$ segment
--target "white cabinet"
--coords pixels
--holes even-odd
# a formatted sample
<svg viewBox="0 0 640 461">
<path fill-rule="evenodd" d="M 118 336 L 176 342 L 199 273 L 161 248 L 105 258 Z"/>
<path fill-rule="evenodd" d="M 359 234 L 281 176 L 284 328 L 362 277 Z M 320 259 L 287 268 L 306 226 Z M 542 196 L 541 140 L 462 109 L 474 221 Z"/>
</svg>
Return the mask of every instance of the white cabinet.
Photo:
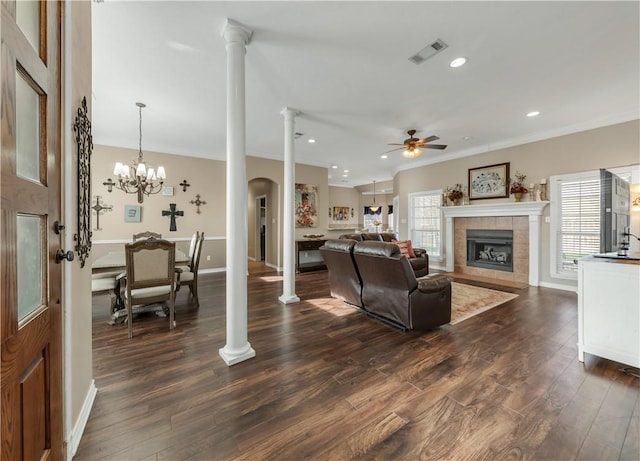
<svg viewBox="0 0 640 461">
<path fill-rule="evenodd" d="M 578 293 L 579 327 L 578 358 L 584 362 L 584 354 L 588 353 L 636 367 L 640 367 L 640 261 L 636 261 L 591 257 L 587 257 L 579 261 Z"/>
</svg>

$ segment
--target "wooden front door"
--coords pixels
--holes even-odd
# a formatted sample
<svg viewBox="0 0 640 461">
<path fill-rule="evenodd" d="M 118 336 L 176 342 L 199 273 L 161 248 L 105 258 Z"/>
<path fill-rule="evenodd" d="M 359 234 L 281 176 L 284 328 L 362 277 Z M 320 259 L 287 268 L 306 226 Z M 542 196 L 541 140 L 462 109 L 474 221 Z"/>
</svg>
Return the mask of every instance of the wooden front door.
<svg viewBox="0 0 640 461">
<path fill-rule="evenodd" d="M 1 109 L 2 117 L 1 162 L 0 273 L 1 285 L 0 328 L 1 350 L 0 390 L 1 396 L 1 460 L 60 460 L 63 456 L 62 413 L 62 342 L 61 265 L 56 262 L 55 255 L 62 241 L 53 224 L 60 219 L 61 202 L 60 175 L 61 154 L 60 63 L 61 1 L 1 1 Z"/>
</svg>

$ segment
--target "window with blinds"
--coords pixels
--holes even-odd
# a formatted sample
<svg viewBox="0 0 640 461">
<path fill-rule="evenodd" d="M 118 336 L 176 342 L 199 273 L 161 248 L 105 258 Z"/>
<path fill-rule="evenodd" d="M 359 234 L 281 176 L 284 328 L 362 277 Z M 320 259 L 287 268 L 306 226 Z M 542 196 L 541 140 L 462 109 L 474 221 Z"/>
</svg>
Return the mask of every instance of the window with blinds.
<svg viewBox="0 0 640 461">
<path fill-rule="evenodd" d="M 555 176 L 551 176 L 551 250 L 551 262 L 552 276 L 560 278 L 577 279 L 578 260 L 585 255 L 600 253 L 600 171 L 595 171 Z M 632 175 L 632 167 L 609 169 L 626 181 L 630 182 Z"/>
<path fill-rule="evenodd" d="M 409 216 L 410 220 L 409 229 L 409 234 L 412 241 L 412 246 L 418 248 L 424 248 L 428 253 L 431 259 L 438 261 L 442 261 L 442 233 L 441 204 L 442 190 L 409 194 Z"/>
<path fill-rule="evenodd" d="M 598 253 L 600 249 L 600 178 L 562 181 L 560 185 L 560 193 L 559 202 L 561 218 L 560 223 L 560 251 L 558 262 L 560 272 L 577 270 L 577 260 L 586 255 Z"/>
</svg>

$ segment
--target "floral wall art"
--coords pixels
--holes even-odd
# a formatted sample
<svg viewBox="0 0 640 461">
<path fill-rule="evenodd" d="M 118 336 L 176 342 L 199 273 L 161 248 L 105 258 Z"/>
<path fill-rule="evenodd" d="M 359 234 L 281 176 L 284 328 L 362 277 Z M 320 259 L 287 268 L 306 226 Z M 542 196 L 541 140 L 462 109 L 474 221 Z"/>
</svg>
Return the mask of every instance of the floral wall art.
<svg viewBox="0 0 640 461">
<path fill-rule="evenodd" d="M 318 187 L 315 185 L 301 184 L 295 183 L 295 206 L 296 228 L 311 228 L 318 227 L 318 202 Z"/>
</svg>

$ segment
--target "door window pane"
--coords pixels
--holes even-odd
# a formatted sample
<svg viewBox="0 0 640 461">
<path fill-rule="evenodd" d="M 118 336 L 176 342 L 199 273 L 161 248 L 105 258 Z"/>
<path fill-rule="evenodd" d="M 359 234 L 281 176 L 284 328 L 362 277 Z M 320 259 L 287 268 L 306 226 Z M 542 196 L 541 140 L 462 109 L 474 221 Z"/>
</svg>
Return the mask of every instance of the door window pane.
<svg viewBox="0 0 640 461">
<path fill-rule="evenodd" d="M 22 177 L 40 182 L 40 95 L 27 82 L 19 72 L 16 75 L 16 138 L 17 174 Z"/>
<path fill-rule="evenodd" d="M 20 0 L 16 2 L 16 22 L 19 27 L 33 47 L 37 51 L 39 50 L 40 36 L 39 32 L 40 28 L 40 6 L 39 1 L 27 0 Z"/>
<path fill-rule="evenodd" d="M 18 215 L 17 220 L 17 288 L 18 320 L 21 320 L 42 304 L 43 296 L 43 289 L 42 284 L 43 278 L 42 266 L 43 244 L 41 236 L 41 218 L 36 216 Z"/>
</svg>

